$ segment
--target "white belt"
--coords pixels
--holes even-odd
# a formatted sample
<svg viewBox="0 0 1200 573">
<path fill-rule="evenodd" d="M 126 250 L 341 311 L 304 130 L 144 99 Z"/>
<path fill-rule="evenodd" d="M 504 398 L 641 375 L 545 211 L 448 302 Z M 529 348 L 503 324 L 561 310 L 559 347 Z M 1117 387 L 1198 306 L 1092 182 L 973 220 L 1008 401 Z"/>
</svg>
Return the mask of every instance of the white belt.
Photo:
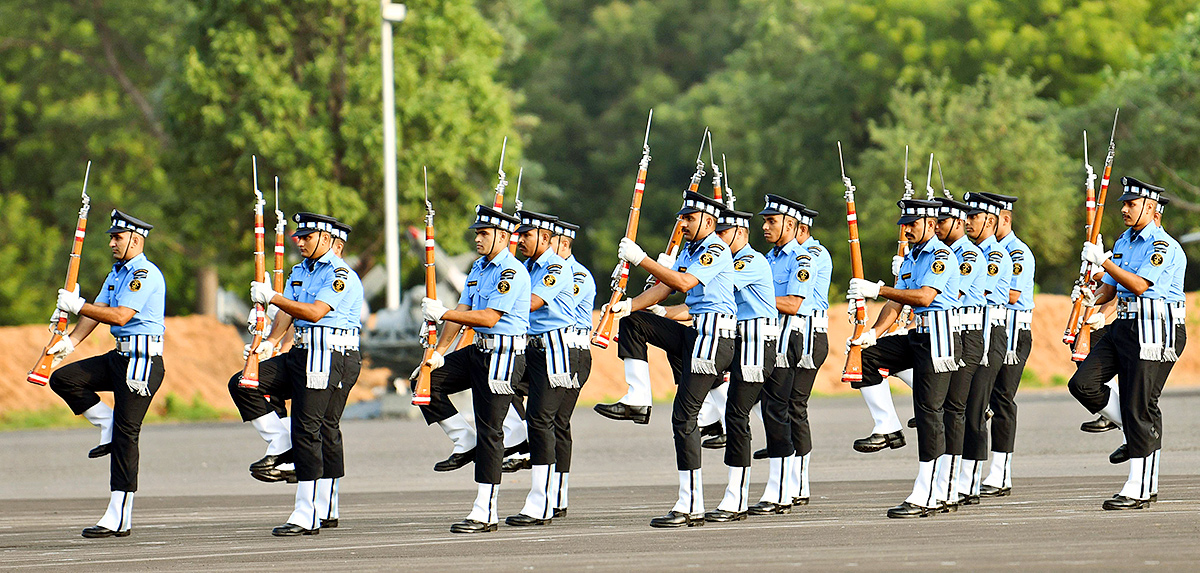
<svg viewBox="0 0 1200 573">
<path fill-rule="evenodd" d="M 810 321 L 817 332 L 827 332 L 829 323 L 827 311 L 823 310 L 814 310 L 812 314 L 799 315 Z M 796 321 L 796 328 L 799 329 L 799 321 Z"/>
<path fill-rule="evenodd" d="M 1172 318 L 1173 325 L 1181 325 L 1185 323 L 1186 313 L 1186 302 L 1170 302 L 1168 305 Z"/>
<path fill-rule="evenodd" d="M 779 319 L 772 317 L 762 317 L 758 318 L 739 321 L 738 324 L 756 322 L 758 325 L 758 332 L 760 337 L 764 339 L 778 339 L 780 332 Z"/>
<path fill-rule="evenodd" d="M 1137 300 L 1136 298 L 1122 298 L 1117 300 L 1117 310 L 1116 319 L 1137 319 L 1138 315 Z"/>
<path fill-rule="evenodd" d="M 147 356 L 161 356 L 163 353 L 163 340 L 161 335 L 131 335 L 116 338 L 116 350 L 123 355 L 127 355 L 135 350 L 135 338 L 144 337 L 146 340 Z"/>
<path fill-rule="evenodd" d="M 994 326 L 1005 326 L 1007 323 L 1007 309 L 1002 305 L 988 305 L 987 307 L 991 325 Z"/>
<path fill-rule="evenodd" d="M 527 346 L 527 339 L 525 335 L 509 335 L 477 334 L 474 340 L 475 346 L 484 351 L 490 352 L 496 349 L 498 345 L 498 338 L 502 336 L 513 338 L 514 350 L 517 354 L 523 354 Z"/>
<path fill-rule="evenodd" d="M 928 333 L 933 320 L 933 316 L 940 313 L 944 313 L 948 318 L 948 322 L 953 330 L 955 314 L 955 309 L 939 311 L 927 311 L 920 313 L 914 313 L 911 321 L 906 328 L 909 330 L 914 330 L 918 333 Z"/>
<path fill-rule="evenodd" d="M 571 348 L 585 348 L 589 342 L 588 337 L 588 332 L 575 327 L 568 327 L 563 330 L 563 339 L 567 346 Z"/>
<path fill-rule="evenodd" d="M 294 338 L 294 347 L 307 350 L 312 344 L 312 334 L 317 328 L 325 330 L 325 338 L 327 346 L 331 349 L 343 352 L 347 350 L 355 351 L 359 349 L 359 331 L 355 329 L 342 329 L 314 326 L 302 329 L 297 329 Z"/>
<path fill-rule="evenodd" d="M 1017 327 L 1020 329 L 1030 329 L 1032 322 L 1032 310 L 1015 310 Z"/>
<path fill-rule="evenodd" d="M 964 307 L 960 308 L 957 314 L 957 325 L 960 330 L 980 330 L 983 326 L 983 311 L 981 307 Z"/>
</svg>

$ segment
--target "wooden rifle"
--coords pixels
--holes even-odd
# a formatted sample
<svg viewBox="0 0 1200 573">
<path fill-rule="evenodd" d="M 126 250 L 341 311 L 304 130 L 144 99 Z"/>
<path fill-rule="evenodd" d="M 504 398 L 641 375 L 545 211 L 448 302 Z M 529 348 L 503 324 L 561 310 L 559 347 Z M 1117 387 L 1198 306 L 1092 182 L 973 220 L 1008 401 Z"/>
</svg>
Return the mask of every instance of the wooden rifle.
<svg viewBox="0 0 1200 573">
<path fill-rule="evenodd" d="M 255 197 L 254 210 L 254 230 L 255 240 L 254 263 L 254 280 L 260 282 L 266 282 L 265 257 L 265 232 L 263 212 L 265 201 L 257 183 L 257 174 L 256 157 L 252 156 L 253 182 L 253 188 Z M 255 303 L 254 308 L 254 327 L 252 331 L 253 338 L 243 371 L 238 383 L 239 387 L 248 388 L 256 388 L 259 384 L 259 362 L 256 350 L 263 340 L 265 333 L 265 308 L 263 304 Z"/>
<path fill-rule="evenodd" d="M 506 151 L 507 137 L 505 137 L 502 146 L 502 151 L 498 169 L 498 173 L 499 179 L 495 189 L 493 208 L 499 211 L 503 211 L 504 197 L 504 193 L 508 184 L 503 166 Z M 455 347 L 455 351 L 461 349 L 469 345 L 473 342 L 475 335 L 475 329 L 465 326 L 460 331 L 459 341 Z M 515 233 L 511 233 L 509 248 L 510 252 L 515 254 L 516 250 L 517 237 Z"/>
<path fill-rule="evenodd" d="M 887 333 L 892 333 L 905 327 L 911 321 L 912 315 L 912 308 L 905 304 L 901 309 L 896 321 L 891 324 L 888 328 Z M 906 144 L 905 152 L 904 175 L 904 193 L 901 200 L 908 200 L 912 199 L 914 192 L 913 184 L 908 176 L 909 154 L 909 148 Z M 908 242 L 903 227 L 898 231 L 897 256 L 904 257 L 908 251 Z"/>
<path fill-rule="evenodd" d="M 431 368 L 428 363 L 437 344 L 437 330 L 435 321 L 426 320 L 422 343 L 425 348 L 412 401 L 414 405 L 428 405 L 430 401 L 431 377 Z M 427 169 L 423 167 L 425 186 L 425 207 L 426 211 L 425 222 L 425 297 L 436 300 L 436 276 L 434 251 L 435 245 L 434 224 L 434 211 L 428 193 Z"/>
<path fill-rule="evenodd" d="M 591 344 L 601 348 L 607 348 L 613 339 L 614 315 L 611 309 L 625 295 L 629 274 L 629 263 L 623 259 L 618 262 L 611 276 L 612 293 L 605 311 L 591 335 Z M 652 108 L 649 114 L 643 146 L 643 154 L 640 161 L 625 233 L 625 237 L 635 241 L 640 217 L 640 210 L 649 163 L 651 159 L 648 140 L 653 114 Z"/>
<path fill-rule="evenodd" d="M 677 258 L 684 234 L 682 217 L 677 217 L 674 227 L 664 254 L 672 261 Z M 698 192 L 699 184 L 705 174 L 702 154 L 709 135 L 709 129 L 706 127 L 696 161 L 696 170 L 690 180 L 688 191 Z M 659 283 L 657 278 L 652 275 L 647 280 L 646 285 L 647 289 Z"/>
<path fill-rule="evenodd" d="M 1082 297 L 1074 301 L 1066 332 L 1064 334 L 1064 343 L 1070 338 L 1074 330 L 1072 360 L 1081 363 L 1090 352 L 1090 340 L 1091 328 L 1087 322 L 1095 308 L 1082 309 Z M 1099 192 L 1096 197 L 1094 212 L 1088 215 L 1089 222 L 1086 228 L 1089 242 L 1096 243 L 1099 239 L 1105 202 L 1110 181 L 1112 165 L 1115 154 L 1115 131 L 1119 114 L 1119 107 L 1116 111 Z M 1081 265 L 1081 272 L 1076 284 L 1082 289 L 1094 289 L 1098 287 L 1092 277 L 1101 271 L 1086 261 Z M 1094 180 L 1094 174 L 1090 174 L 1089 183 Z"/>
<path fill-rule="evenodd" d="M 725 163 L 725 155 L 722 153 L 722 161 L 724 169 L 724 186 L 725 192 L 728 196 L 727 205 L 729 209 L 734 209 L 736 198 L 728 182 L 728 171 L 727 166 Z"/>
<path fill-rule="evenodd" d="M 274 267 L 273 276 L 273 289 L 277 292 L 282 293 L 284 289 L 284 283 L 285 279 L 283 265 L 284 267 L 286 221 L 284 214 L 279 208 L 278 202 L 279 196 L 279 179 L 276 175 L 275 180 L 275 215 L 277 219 L 275 229 Z"/>
<path fill-rule="evenodd" d="M 82 204 L 78 214 L 77 226 L 69 258 L 68 268 L 64 286 L 65 290 L 72 291 L 76 290 L 88 214 L 90 210 L 90 198 L 86 192 L 91 162 L 89 161 L 85 169 L 85 175 L 81 197 Z M 32 370 L 27 375 L 27 381 L 37 385 L 44 386 L 48 384 L 51 370 L 54 364 L 54 355 L 46 354 L 48 350 L 68 335 L 67 330 L 69 315 L 65 312 L 55 309 L 49 328 L 52 336 Z"/>
<path fill-rule="evenodd" d="M 863 261 L 860 245 L 854 193 L 856 189 L 851 180 L 845 173 L 840 140 L 838 146 L 842 177 L 842 181 L 846 189 L 845 196 L 853 278 L 864 279 Z M 862 378 L 862 347 L 857 345 L 850 345 L 848 350 L 846 363 L 843 370 L 842 381 L 851 383 L 860 382 Z M 853 326 L 852 340 L 856 339 L 864 332 L 867 318 L 865 300 L 860 298 L 850 301 L 851 322 Z"/>
</svg>

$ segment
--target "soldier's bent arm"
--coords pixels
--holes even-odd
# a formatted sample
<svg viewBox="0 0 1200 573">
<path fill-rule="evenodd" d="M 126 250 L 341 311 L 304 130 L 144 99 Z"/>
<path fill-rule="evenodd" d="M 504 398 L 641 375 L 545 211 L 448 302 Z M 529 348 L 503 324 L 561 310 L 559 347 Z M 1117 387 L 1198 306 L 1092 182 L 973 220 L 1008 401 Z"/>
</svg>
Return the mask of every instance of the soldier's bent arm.
<svg viewBox="0 0 1200 573">
<path fill-rule="evenodd" d="M 631 300 L 631 312 L 645 309 L 661 302 L 675 291 L 664 283 L 659 283 L 635 297 Z"/>
<path fill-rule="evenodd" d="M 311 303 L 305 303 L 292 300 L 277 294 L 268 302 L 275 305 L 281 310 L 294 318 L 311 322 L 318 322 L 327 314 L 333 309 L 328 303 L 318 300 Z"/>
<path fill-rule="evenodd" d="M 938 290 L 929 286 L 924 286 L 918 289 L 899 289 L 885 285 L 880 288 L 879 295 L 884 298 L 904 305 L 908 305 L 914 307 L 926 307 L 931 305 L 938 293 Z"/>
<path fill-rule="evenodd" d="M 454 322 L 446 322 L 435 349 L 440 354 L 445 355 L 450 349 L 457 335 L 463 328 L 461 324 Z M 454 310 L 461 311 L 466 311 L 470 310 L 470 306 L 465 304 L 458 304 Z"/>
<path fill-rule="evenodd" d="M 654 276 L 659 279 L 660 283 L 666 285 L 675 291 L 682 292 L 686 292 L 700 283 L 699 279 L 688 273 L 675 271 L 659 264 L 647 256 L 639 266 L 640 266 Z"/>
<path fill-rule="evenodd" d="M 885 331 L 896 321 L 903 306 L 902 304 L 892 301 L 888 301 L 880 311 L 876 321 L 872 328 L 879 332 Z"/>
<path fill-rule="evenodd" d="M 799 309 L 804 301 L 804 297 L 793 295 L 788 295 L 786 296 L 776 296 L 775 298 L 777 311 L 784 314 L 794 315 L 797 314 Z"/>
<path fill-rule="evenodd" d="M 85 303 L 79 313 L 80 316 L 89 318 L 98 322 L 114 326 L 124 326 L 138 312 L 131 308 L 121 306 L 115 307 L 110 307 L 103 303 Z"/>
<path fill-rule="evenodd" d="M 505 314 L 498 310 L 490 308 L 475 310 L 458 310 L 460 309 L 448 310 L 443 316 L 443 320 L 453 322 L 465 326 L 488 328 L 494 327 Z"/>
<path fill-rule="evenodd" d="M 1021 295 L 1021 291 L 1015 290 L 1010 289 L 1009 294 L 1009 304 L 1015 304 L 1019 299 Z"/>
<path fill-rule="evenodd" d="M 291 326 L 293 322 L 292 316 L 282 311 L 276 314 L 276 318 L 272 323 L 267 339 L 272 344 L 278 346 L 285 337 L 288 330 Z"/>
<path fill-rule="evenodd" d="M 78 321 L 75 327 L 71 332 L 69 336 L 76 345 L 77 345 L 89 336 L 94 329 L 98 326 L 99 322 L 93 319 L 81 316 Z"/>
<path fill-rule="evenodd" d="M 1103 270 L 1114 280 L 1126 288 L 1134 294 L 1140 296 L 1152 287 L 1153 283 L 1139 275 L 1124 269 L 1114 263 L 1111 259 L 1104 262 Z"/>
</svg>

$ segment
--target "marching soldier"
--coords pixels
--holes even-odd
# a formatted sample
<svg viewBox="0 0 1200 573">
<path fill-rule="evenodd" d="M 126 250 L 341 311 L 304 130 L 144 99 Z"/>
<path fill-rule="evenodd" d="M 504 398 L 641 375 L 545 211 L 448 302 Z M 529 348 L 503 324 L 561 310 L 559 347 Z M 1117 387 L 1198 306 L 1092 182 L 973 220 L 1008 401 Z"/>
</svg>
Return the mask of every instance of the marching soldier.
<svg viewBox="0 0 1200 573">
<path fill-rule="evenodd" d="M 162 272 L 144 256 L 145 242 L 152 225 L 114 209 L 111 213 L 110 246 L 115 262 L 94 302 L 89 304 L 80 296 L 78 285 L 74 291 L 59 289 L 57 307 L 60 312 L 80 315 L 75 329 L 46 351 L 60 360 L 69 354 L 101 323 L 109 325 L 117 347 L 108 353 L 69 364 L 53 373 L 49 381 L 50 388 L 62 398 L 76 415 L 82 415 L 101 430 L 101 444 L 87 453 L 90 459 L 110 455 L 110 504 L 97 525 L 82 530 L 82 536 L 89 538 L 122 537 L 130 535 L 133 500 L 138 485 L 139 451 L 138 444 L 142 421 L 164 377 L 163 352 L 165 283 Z M 112 392 L 115 407 L 111 408 L 99 400 L 98 392 Z"/>
<path fill-rule="evenodd" d="M 1125 435 L 1124 455 L 1130 463 L 1129 476 L 1121 491 L 1102 505 L 1105 510 L 1141 509 L 1149 504 L 1156 485 L 1162 434 L 1161 414 L 1157 402 L 1166 379 L 1182 347 L 1173 310 L 1175 296 L 1171 292 L 1180 268 L 1186 266 L 1185 254 L 1154 221 L 1163 189 L 1124 176 L 1121 214 L 1127 228 L 1108 254 L 1099 244 L 1086 243 L 1081 256 L 1086 261 L 1103 268 L 1105 275 L 1098 293 L 1083 293 L 1085 305 L 1090 307 L 1116 298 L 1118 302 L 1117 318 L 1107 329 L 1107 333 L 1094 346 L 1069 383 L 1069 388 L 1078 401 L 1093 413 L 1099 413 L 1122 428 Z M 1115 374 L 1120 392 L 1111 392 L 1105 383 Z"/>
<path fill-rule="evenodd" d="M 732 276 L 738 321 L 734 357 L 729 367 L 730 376 L 726 409 L 727 440 L 724 460 L 729 469 L 729 481 L 723 498 L 715 510 L 705 513 L 706 521 L 721 522 L 745 520 L 747 516 L 751 459 L 750 409 L 758 399 L 764 380 L 774 367 L 778 332 L 778 322 L 771 268 L 764 257 L 748 245 L 751 214 L 725 208 L 717 222 L 716 233 L 734 255 Z"/>
<path fill-rule="evenodd" d="M 421 407 L 428 423 L 442 422 L 445 408 L 435 408 L 432 400 L 448 403 L 448 394 L 471 389 L 478 437 L 475 459 L 475 480 L 478 486 L 477 496 L 467 518 L 450 526 L 453 533 L 477 533 L 497 531 L 498 519 L 496 503 L 504 453 L 504 419 L 514 399 L 514 384 L 522 378 L 525 367 L 526 335 L 529 329 L 531 285 L 528 271 L 508 250 L 511 233 L 516 231 L 521 220 L 483 205 L 476 206 L 476 221 L 469 227 L 475 230 L 475 247 L 480 257 L 473 264 L 458 304 L 455 309 L 448 309 L 435 299 L 425 298 L 422 303 L 424 318 L 448 323 L 427 363 L 434 369 L 431 375 L 431 406 Z M 463 326 L 470 326 L 477 332 L 474 344 L 448 354 L 451 344 Z"/>
<path fill-rule="evenodd" d="M 322 526 L 335 528 L 336 480 L 345 474 L 338 423 L 350 387 L 356 379 L 362 364 L 357 347 L 363 294 L 360 281 L 334 250 L 338 223 L 333 217 L 311 213 L 298 213 L 292 217 L 298 228 L 293 234 L 304 260 L 292 269 L 283 293 L 276 293 L 268 282 L 251 282 L 251 300 L 280 309 L 269 333 L 254 351 L 261 356 L 270 355 L 291 327 L 295 327 L 294 345 L 288 353 L 260 362 L 258 387 L 240 387 L 240 372 L 229 380 L 230 391 L 244 421 L 251 421 L 269 444 L 268 455 L 251 466 L 251 472 L 270 473 L 289 461 L 294 462 L 298 483 L 294 509 L 286 522 L 272 530 L 274 536 L 318 535 Z M 290 432 L 285 432 L 274 408 L 264 399 L 264 394 L 293 401 Z M 275 455 L 269 453 L 277 441 L 290 441 L 291 448 Z"/>
<path fill-rule="evenodd" d="M 936 198 L 940 205 L 936 230 L 938 239 L 949 246 L 959 261 L 958 291 L 960 306 L 955 320 L 961 352 L 959 367 L 952 375 L 944 404 L 944 417 L 946 452 L 940 457 L 936 488 L 946 511 L 955 511 L 959 506 L 958 476 L 964 451 L 965 411 L 974 376 L 984 359 L 984 332 L 991 332 L 985 327 L 986 303 L 985 295 L 986 261 L 982 252 L 967 236 L 965 230 L 966 213 L 972 208 L 967 204 L 947 198 Z"/>
<path fill-rule="evenodd" d="M 1002 207 L 1000 203 L 978 193 L 968 193 L 963 197 L 968 206 L 965 226 L 967 235 L 981 251 L 980 262 L 987 267 L 983 274 L 984 314 L 982 323 L 985 332 L 979 365 L 971 379 L 966 399 L 961 468 L 958 472 L 958 504 L 975 504 L 979 502 L 983 468 L 987 461 L 989 437 L 986 413 L 997 374 L 1003 364 L 1007 346 L 1007 310 L 1012 272 L 1012 263 L 1007 251 L 996 240 L 995 235 Z"/>
<path fill-rule="evenodd" d="M 641 377 L 629 385 L 649 385 L 647 345 L 652 344 L 666 351 L 678 388 L 673 406 L 672 423 L 680 481 L 679 497 L 669 514 L 651 520 L 651 527 L 699 526 L 705 523 L 701 469 L 701 439 L 697 416 L 706 395 L 722 372 L 728 369 L 733 358 L 737 311 L 732 282 L 733 261 L 728 248 L 715 234 L 716 221 L 724 207 L 720 202 L 693 192 L 686 192 L 681 211 L 686 242 L 673 270 L 649 259 L 636 243 L 626 238 L 621 241 L 618 255 L 633 266 L 641 266 L 661 282 L 636 297 L 622 300 L 612 310 L 621 321 L 618 355 L 626 362 L 626 377 Z M 650 312 L 637 312 L 659 303 L 676 291 L 686 293 L 686 315 L 680 307 L 669 308 L 662 317 Z M 693 320 L 693 326 L 684 326 L 678 320 Z"/>
<path fill-rule="evenodd" d="M 570 389 L 579 384 L 573 373 L 568 343 L 575 329 L 576 317 L 572 270 L 551 246 L 556 227 L 557 217 L 529 211 L 517 211 L 522 225 L 517 229 L 519 251 L 526 257 L 525 266 L 530 275 L 531 299 L 527 348 L 523 383 L 528 391 L 527 419 L 530 440 L 532 472 L 531 487 L 521 512 L 506 518 L 505 523 L 511 526 L 545 525 L 551 523 L 557 502 L 552 495 L 558 491 L 552 484 L 556 468 L 556 420 L 564 407 L 573 407 L 568 395 Z"/>
<path fill-rule="evenodd" d="M 861 279 L 851 279 L 847 299 L 873 299 L 880 296 L 890 300 L 880 312 L 874 325 L 848 344 L 865 347 L 862 354 L 863 386 L 871 386 L 885 383 L 878 370 L 900 371 L 913 368 L 913 400 L 917 423 L 919 458 L 919 472 L 911 495 L 898 506 L 888 510 L 887 515 L 893 518 L 926 517 L 940 509 L 935 477 L 939 472 L 939 461 L 946 450 L 943 407 L 952 374 L 957 368 L 961 353 L 955 342 L 952 319 L 958 307 L 958 260 L 950 249 L 935 236 L 939 206 L 937 202 L 921 200 L 903 200 L 898 203 L 903 213 L 897 223 L 902 226 L 910 248 L 903 261 L 895 288 Z M 897 318 L 902 307 L 907 304 L 913 308 L 914 322 L 906 335 L 877 338 L 877 333 L 885 331 Z"/>
<path fill-rule="evenodd" d="M 997 375 L 990 401 L 990 408 L 994 414 L 991 420 L 992 461 L 989 471 L 980 488 L 980 495 L 984 497 L 1010 495 L 1012 485 L 1012 460 L 1015 442 L 1017 408 L 1015 397 L 1032 345 L 1032 321 L 1035 259 L 1028 247 L 1012 230 L 1012 213 L 1017 197 L 991 193 L 981 193 L 989 198 L 1001 203 L 1001 213 L 996 234 L 997 242 L 1008 251 L 1013 264 L 1006 323 L 1008 336 L 1004 362 Z"/>
<path fill-rule="evenodd" d="M 802 307 L 807 303 L 811 289 L 808 283 L 816 283 L 811 265 L 812 257 L 800 244 L 800 223 L 806 209 L 803 204 L 769 193 L 765 198 L 765 207 L 759 214 L 764 216 L 763 231 L 765 239 L 775 246 L 764 255 L 771 267 L 780 333 L 775 354 L 775 367 L 765 379 L 760 398 L 766 438 L 766 452 L 769 463 L 768 479 L 760 502 L 749 508 L 749 513 L 757 515 L 789 513 L 794 492 L 788 488 L 798 442 L 794 437 L 791 404 L 797 370 L 805 350 L 801 329 L 809 324 L 799 314 Z"/>
<path fill-rule="evenodd" d="M 588 269 L 576 260 L 572 253 L 573 244 L 580 227 L 576 225 L 560 220 L 556 224 L 557 252 L 571 268 L 573 282 L 572 291 L 575 303 L 575 315 L 574 332 L 571 338 L 572 372 L 575 380 L 571 388 L 566 389 L 566 395 L 555 419 L 555 471 L 551 479 L 551 485 L 554 491 L 553 496 L 557 503 L 554 512 L 554 518 L 565 516 L 568 508 L 568 489 L 569 472 L 572 453 L 572 438 L 570 421 L 582 387 L 590 375 L 592 360 L 589 338 L 592 326 L 596 286 L 592 275 Z"/>
</svg>

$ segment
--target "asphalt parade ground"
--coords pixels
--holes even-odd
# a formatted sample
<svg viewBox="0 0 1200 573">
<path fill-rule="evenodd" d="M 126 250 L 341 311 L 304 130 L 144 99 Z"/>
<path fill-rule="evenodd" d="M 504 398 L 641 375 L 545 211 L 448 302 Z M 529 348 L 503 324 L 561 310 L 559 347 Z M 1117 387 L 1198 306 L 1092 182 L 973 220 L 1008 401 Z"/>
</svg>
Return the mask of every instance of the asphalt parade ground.
<svg viewBox="0 0 1200 573">
<path fill-rule="evenodd" d="M 1162 400 L 1165 424 L 1159 501 L 1143 511 L 1103 511 L 1099 504 L 1119 490 L 1128 468 L 1109 464 L 1106 455 L 1121 442 L 1118 433 L 1084 434 L 1077 427 L 1091 417 L 1065 393 L 1021 392 L 1013 495 L 928 518 L 901 520 L 886 519 L 885 511 L 908 495 L 916 467 L 915 430 L 906 430 L 909 446 L 874 454 L 854 453 L 849 444 L 870 430 L 870 420 L 860 397 L 814 398 L 809 410 L 813 426 L 812 503 L 783 516 L 752 517 L 744 522 L 668 530 L 649 528 L 648 520 L 671 509 L 677 486 L 667 404 L 656 405 L 648 427 L 604 419 L 585 408 L 574 416 L 575 448 L 568 515 L 540 528 L 513 528 L 501 524 L 498 532 L 472 536 L 450 534 L 448 525 L 465 517 L 475 492 L 471 467 L 435 474 L 431 465 L 447 455 L 450 445 L 439 429 L 417 420 L 344 421 L 348 476 L 342 483 L 340 526 L 310 537 L 274 538 L 269 532 L 289 515 L 295 486 L 254 482 L 245 467 L 262 455 L 263 444 L 249 424 L 232 423 L 148 426 L 143 429 L 140 486 L 135 505 L 132 536 L 119 539 L 83 539 L 78 532 L 100 518 L 108 499 L 108 461 L 86 459 L 98 432 L 84 429 L 0 433 L 0 570 L 143 571 L 603 570 L 842 569 L 878 571 L 950 569 L 965 570 L 1195 570 L 1200 567 L 1200 418 L 1200 391 L 1167 391 Z M 499 498 L 501 519 L 520 510 L 529 485 L 528 471 L 506 475 Z M 706 507 L 719 503 L 727 474 L 719 451 L 708 450 L 704 460 Z M 761 495 L 767 462 L 757 460 L 752 471 L 752 501 Z M 912 412 L 907 395 L 895 397 L 903 420 Z M 761 425 L 755 422 L 756 447 L 762 444 Z"/>
</svg>

